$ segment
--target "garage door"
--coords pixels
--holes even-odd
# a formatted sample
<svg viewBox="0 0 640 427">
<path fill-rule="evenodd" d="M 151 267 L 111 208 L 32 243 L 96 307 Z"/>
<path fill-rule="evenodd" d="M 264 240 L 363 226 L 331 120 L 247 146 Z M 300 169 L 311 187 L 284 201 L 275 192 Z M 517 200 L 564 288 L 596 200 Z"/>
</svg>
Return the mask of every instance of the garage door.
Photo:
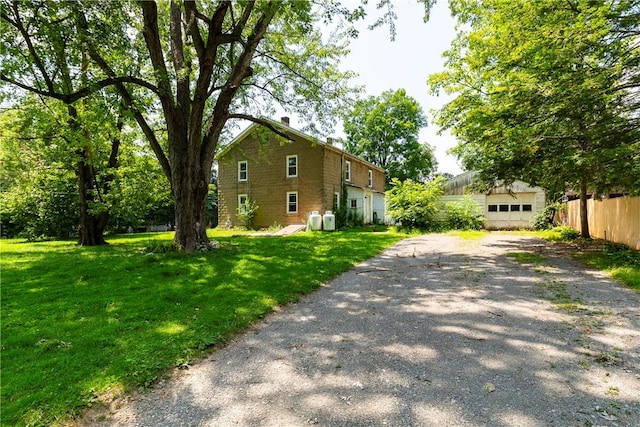
<svg viewBox="0 0 640 427">
<path fill-rule="evenodd" d="M 492 229 L 500 229 L 523 228 L 529 227 L 529 222 L 534 213 L 535 199 L 535 193 L 519 193 L 514 195 L 504 194 L 494 194 L 486 196 L 486 204 L 485 208 L 486 216 L 486 227 Z"/>
</svg>

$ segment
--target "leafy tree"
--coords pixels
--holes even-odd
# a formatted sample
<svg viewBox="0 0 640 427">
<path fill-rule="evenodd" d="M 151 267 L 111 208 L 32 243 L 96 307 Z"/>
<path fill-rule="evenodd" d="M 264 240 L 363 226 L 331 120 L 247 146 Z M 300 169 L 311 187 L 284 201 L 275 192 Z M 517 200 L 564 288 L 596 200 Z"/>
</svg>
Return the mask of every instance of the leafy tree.
<svg viewBox="0 0 640 427">
<path fill-rule="evenodd" d="M 449 3 L 462 28 L 447 55 L 447 71 L 429 77 L 432 90 L 459 94 L 438 113 L 437 122 L 445 128 L 449 128 L 460 142 L 454 150 L 467 169 L 477 169 L 488 187 L 498 178 L 508 182 L 519 179 L 545 187 L 553 196 L 572 188 L 579 191 L 581 200 L 582 236 L 589 237 L 586 207 L 588 189 L 598 194 L 613 188 L 626 188 L 632 190 L 640 188 L 638 97 L 640 54 L 636 46 L 640 19 L 637 1 L 602 1 L 578 0 L 559 4 L 555 1 L 457 0 Z"/>
<path fill-rule="evenodd" d="M 21 235 L 31 240 L 43 237 L 68 238 L 69 234 L 75 232 L 78 226 L 77 193 L 76 177 L 72 169 L 65 165 L 65 158 L 70 155 L 52 140 L 32 137 L 33 132 L 37 125 L 33 120 L 24 120 L 18 110 L 11 110 L 0 114 L 0 168 L 2 172 L 0 199 L 0 216 L 2 223 L 2 237 Z"/>
<path fill-rule="evenodd" d="M 395 221 L 400 223 L 402 227 L 413 229 L 433 230 L 438 228 L 439 222 L 437 217 L 439 209 L 439 199 L 444 191 L 444 179 L 440 178 L 435 179 L 426 183 L 415 182 L 409 179 L 403 182 L 393 178 L 391 184 L 391 188 L 386 192 L 387 204 L 387 215 Z"/>
<path fill-rule="evenodd" d="M 420 143 L 418 139 L 420 129 L 427 125 L 427 120 L 418 102 L 413 98 L 407 95 L 404 89 L 384 91 L 379 97 L 372 96 L 356 102 L 351 112 L 344 117 L 344 131 L 346 135 L 345 149 L 386 170 L 389 182 L 395 178 L 401 181 L 408 179 L 423 181 L 434 171 L 437 165 L 432 148 L 428 144 Z"/>
<path fill-rule="evenodd" d="M 445 203 L 444 207 L 445 221 L 446 228 L 461 230 L 479 230 L 483 228 L 485 219 L 480 204 L 469 195 L 465 195 L 461 201 L 452 201 Z"/>
<path fill-rule="evenodd" d="M 0 70 L 0 79 L 14 84 L 8 96 L 15 103 L 21 103 L 20 110 L 37 122 L 45 124 L 38 129 L 48 133 L 39 135 L 65 144 L 73 156 L 67 156 L 65 160 L 73 165 L 77 184 L 78 232 L 80 245 L 96 245 L 105 244 L 103 233 L 109 221 L 109 211 L 103 208 L 103 198 L 109 192 L 114 170 L 117 166 L 123 120 L 123 112 L 119 101 L 112 91 L 100 90 L 100 84 L 89 90 L 90 69 L 86 53 L 79 40 L 73 36 L 77 33 L 76 25 L 68 18 L 69 10 L 67 5 L 54 2 L 7 2 L 0 5 L 0 15 L 3 25 L 2 39 L 3 43 L 2 66 Z M 32 98 L 23 102 L 23 93 L 15 93 L 16 86 L 41 96 L 41 104 L 37 105 Z M 108 146 L 107 160 L 101 165 L 94 160 L 100 157 L 96 150 L 102 150 Z"/>
<path fill-rule="evenodd" d="M 32 97 L 26 97 L 18 108 L 8 110 L 0 115 L 0 166 L 3 170 L 0 203 L 4 235 L 19 234 L 29 238 L 51 237 L 66 238 L 78 231 L 79 218 L 76 167 L 79 156 L 74 146 L 68 142 L 68 132 L 61 133 L 67 118 L 66 109 L 59 102 L 50 100 L 45 104 Z M 168 184 L 151 153 L 137 141 L 139 137 L 134 128 L 127 127 L 119 131 L 118 168 L 110 169 L 103 166 L 109 163 L 113 152 L 111 143 L 101 137 L 109 126 L 109 121 L 103 118 L 99 125 L 103 129 L 92 131 L 91 150 L 92 155 L 91 166 L 94 172 L 96 194 L 92 194 L 92 203 L 87 207 L 95 218 L 108 216 L 112 229 L 123 230 L 130 226 L 142 226 L 152 209 L 172 203 Z M 173 221 L 173 210 L 168 220 Z"/>
<path fill-rule="evenodd" d="M 172 1 L 168 3 L 142 2 L 4 2 L 1 16 L 7 27 L 2 40 L 9 47 L 4 55 L 0 79 L 43 96 L 58 99 L 71 106 L 91 93 L 110 86 L 115 89 L 146 137 L 170 183 L 176 206 L 176 244 L 188 251 L 208 245 L 205 210 L 211 167 L 218 143 L 228 121 L 235 119 L 252 120 L 281 133 L 259 117 L 273 111 L 274 100 L 288 110 L 297 112 L 309 123 L 318 122 L 323 129 L 330 127 L 330 115 L 350 91 L 347 85 L 350 75 L 338 70 L 339 59 L 346 53 L 346 39 L 355 33 L 340 26 L 328 39 L 313 25 L 341 17 L 348 22 L 365 16 L 361 5 L 350 10 L 333 2 L 281 1 L 236 2 L 221 0 L 216 2 Z M 81 69 L 85 85 L 67 87 L 54 80 L 59 57 L 66 63 L 71 52 L 73 59 L 69 69 Z M 382 1 L 378 5 L 389 10 L 377 24 L 393 19 L 391 1 Z M 140 100 L 141 96 L 153 96 L 153 107 Z M 426 11 L 434 2 L 424 0 Z"/>
</svg>

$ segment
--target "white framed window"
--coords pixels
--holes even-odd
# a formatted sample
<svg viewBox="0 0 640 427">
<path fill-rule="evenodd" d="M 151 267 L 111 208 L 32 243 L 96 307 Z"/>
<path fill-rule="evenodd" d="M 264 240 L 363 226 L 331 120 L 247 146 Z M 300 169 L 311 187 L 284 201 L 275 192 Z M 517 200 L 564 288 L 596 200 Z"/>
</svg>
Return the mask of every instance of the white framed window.
<svg viewBox="0 0 640 427">
<path fill-rule="evenodd" d="M 287 171 L 287 177 L 289 178 L 298 176 L 298 156 L 296 155 L 290 155 L 286 157 Z"/>
<path fill-rule="evenodd" d="M 333 210 L 334 212 L 338 210 L 340 206 L 340 194 L 339 192 L 335 192 L 333 198 Z"/>
<path fill-rule="evenodd" d="M 298 211 L 298 193 L 296 192 L 287 192 L 287 213 L 290 214 L 297 213 Z"/>
<path fill-rule="evenodd" d="M 373 187 L 373 174 L 371 169 L 369 169 L 368 172 L 368 187 L 371 188 Z"/>
<path fill-rule="evenodd" d="M 357 207 L 357 198 L 356 200 L 355 198 L 350 200 L 350 206 L 351 208 L 356 209 Z"/>
<path fill-rule="evenodd" d="M 351 181 L 351 162 L 347 160 L 345 163 L 345 180 L 347 181 Z"/>
<path fill-rule="evenodd" d="M 247 181 L 248 179 L 248 162 L 246 161 L 239 161 L 238 164 L 238 181 Z"/>
<path fill-rule="evenodd" d="M 249 199 L 247 194 L 238 194 L 238 210 L 237 208 L 238 213 L 246 213 L 247 211 Z"/>
</svg>

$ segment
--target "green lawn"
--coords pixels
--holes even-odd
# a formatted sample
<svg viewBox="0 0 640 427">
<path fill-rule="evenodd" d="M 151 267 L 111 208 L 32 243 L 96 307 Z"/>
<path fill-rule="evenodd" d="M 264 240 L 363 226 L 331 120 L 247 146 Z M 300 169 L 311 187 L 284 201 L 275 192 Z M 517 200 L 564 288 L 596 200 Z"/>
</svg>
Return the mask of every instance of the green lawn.
<svg viewBox="0 0 640 427">
<path fill-rule="evenodd" d="M 1 262 L 1 354 L 2 358 L 1 425 L 39 425 L 60 423 L 79 413 L 104 393 L 118 393 L 147 387 L 174 367 L 185 366 L 215 345 L 222 343 L 280 305 L 293 301 L 357 263 L 370 257 L 404 237 L 400 233 L 346 232 L 304 233 L 286 237 L 233 237 L 230 233 L 212 232 L 210 237 L 221 242 L 221 249 L 208 253 L 185 254 L 177 252 L 155 253 L 149 251 L 166 248 L 172 237 L 171 233 L 111 237 L 107 247 L 79 248 L 72 242 L 27 243 L 16 240 L 0 240 Z"/>
<path fill-rule="evenodd" d="M 569 243 L 574 247 L 573 252 L 574 257 L 593 267 L 606 272 L 617 280 L 623 283 L 632 289 L 640 292 L 640 252 L 630 249 L 624 245 L 611 243 L 596 239 L 585 239 L 575 238 L 578 233 L 566 227 L 557 227 L 550 230 L 535 232 L 536 235 L 548 241 Z M 566 238 L 572 233 L 576 234 L 571 238 Z"/>
<path fill-rule="evenodd" d="M 539 237 L 548 241 L 568 244 L 572 245 L 572 253 L 574 257 L 593 267 L 606 272 L 614 278 L 640 293 L 640 252 L 630 249 L 624 245 L 611 243 L 596 239 L 582 239 L 577 237 L 578 233 L 569 227 L 563 226 L 549 230 L 541 231 L 512 231 L 514 233 Z"/>
<path fill-rule="evenodd" d="M 598 269 L 608 272 L 612 277 L 625 284 L 636 291 L 640 291 L 640 252 L 631 250 L 621 245 L 608 245 L 605 250 L 592 252 L 586 252 L 575 255 L 577 258 Z"/>
</svg>

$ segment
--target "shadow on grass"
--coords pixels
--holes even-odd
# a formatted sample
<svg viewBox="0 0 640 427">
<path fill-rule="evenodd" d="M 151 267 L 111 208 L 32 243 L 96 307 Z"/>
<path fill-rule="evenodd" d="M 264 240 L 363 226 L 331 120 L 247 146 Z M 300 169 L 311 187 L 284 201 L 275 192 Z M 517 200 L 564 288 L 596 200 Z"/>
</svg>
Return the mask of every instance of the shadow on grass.
<svg viewBox="0 0 640 427">
<path fill-rule="evenodd" d="M 47 424 L 76 414 L 108 390 L 125 391 L 150 385 L 173 367 L 184 366 L 273 310 L 275 306 L 294 301 L 358 262 L 364 260 L 402 237 L 390 234 L 335 233 L 310 236 L 304 235 L 279 238 L 214 237 L 222 243 L 222 249 L 204 254 L 187 254 L 176 252 L 161 254 L 145 253 L 144 247 L 153 236 L 129 235 L 110 239 L 111 244 L 103 247 L 79 248 L 72 242 L 48 242 L 29 244 L 3 242 L 2 313 L 2 424 Z M 155 238 L 170 239 L 168 232 Z"/>
</svg>

